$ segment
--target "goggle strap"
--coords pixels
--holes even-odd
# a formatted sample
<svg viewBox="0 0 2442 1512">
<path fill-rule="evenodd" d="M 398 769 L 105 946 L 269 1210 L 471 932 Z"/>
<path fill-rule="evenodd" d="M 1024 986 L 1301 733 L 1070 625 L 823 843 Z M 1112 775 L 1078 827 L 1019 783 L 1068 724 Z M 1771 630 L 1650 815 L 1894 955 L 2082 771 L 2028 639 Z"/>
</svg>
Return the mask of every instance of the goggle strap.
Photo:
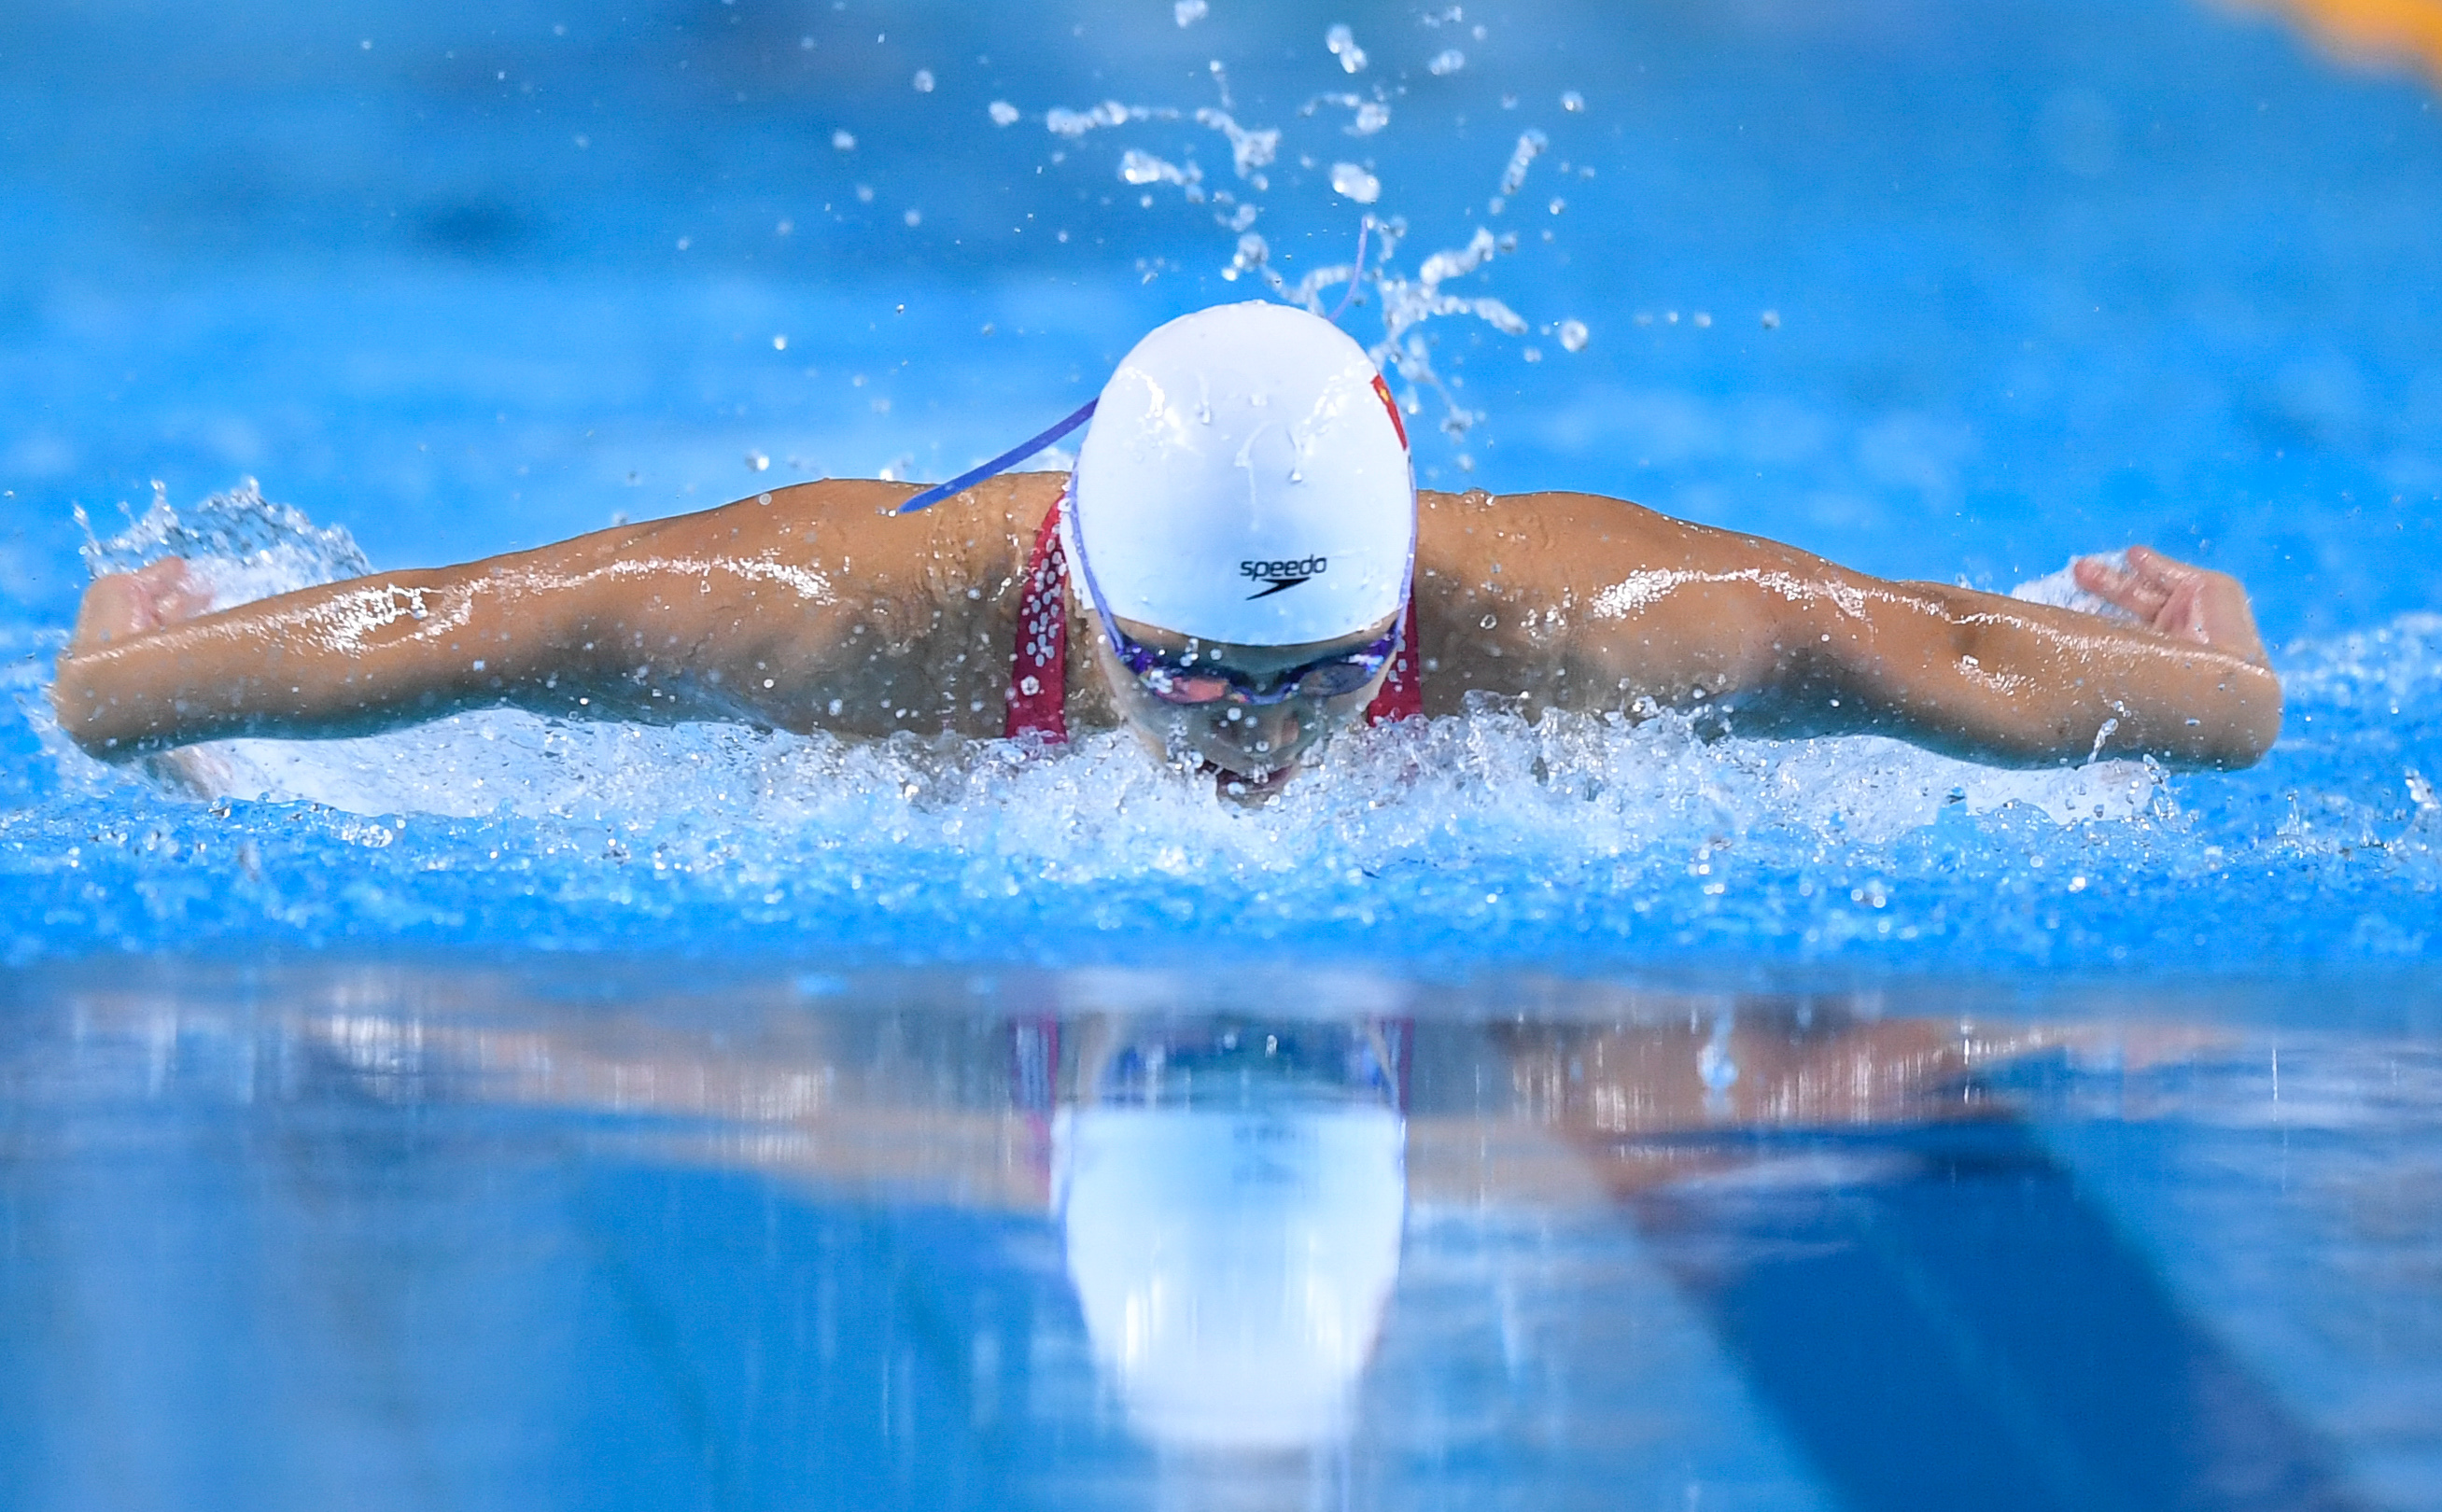
<svg viewBox="0 0 2442 1512">
<path fill-rule="evenodd" d="M 945 483 L 928 487 L 884 514 L 895 518 L 918 512 L 1007 470 L 1041 451 L 1086 423 L 1094 415 L 1099 400 L 1099 395 L 1058 423 L 998 456 Z"/>
</svg>

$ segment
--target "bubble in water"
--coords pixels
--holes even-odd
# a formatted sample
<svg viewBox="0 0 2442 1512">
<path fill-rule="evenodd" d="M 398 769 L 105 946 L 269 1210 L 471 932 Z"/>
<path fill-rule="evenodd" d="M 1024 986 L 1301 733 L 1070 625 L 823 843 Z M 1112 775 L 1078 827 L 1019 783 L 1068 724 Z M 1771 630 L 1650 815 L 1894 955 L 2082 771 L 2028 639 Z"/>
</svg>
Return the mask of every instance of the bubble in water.
<svg viewBox="0 0 2442 1512">
<path fill-rule="evenodd" d="M 1576 113 L 1582 112 L 1586 108 L 1584 97 L 1578 91 L 1572 89 L 1563 92 L 1560 97 L 1560 104 L 1565 112 Z"/>
<path fill-rule="evenodd" d="M 1764 310 L 1760 316 L 1760 325 L 1764 330 L 1777 330 L 1781 323 L 1781 318 L 1777 310 Z"/>
<path fill-rule="evenodd" d="M 1439 53 L 1428 63 L 1428 71 L 1435 77 L 1447 76 L 1462 70 L 1466 64 L 1466 56 L 1460 49 L 1450 48 Z"/>
<path fill-rule="evenodd" d="M 784 333 L 773 336 L 772 344 L 775 351 L 786 351 L 788 343 L 788 338 Z"/>
<path fill-rule="evenodd" d="M 856 146 L 857 140 L 853 134 L 844 129 L 835 129 L 831 137 L 831 144 L 837 151 L 844 152 L 852 151 Z"/>
<path fill-rule="evenodd" d="M 1387 126 L 1391 116 L 1388 106 L 1377 101 L 1364 101 L 1358 106 L 1351 126 L 1347 128 L 1350 134 L 1359 136 L 1373 135 Z"/>
<path fill-rule="evenodd" d="M 1349 74 L 1358 73 L 1368 65 L 1367 54 L 1357 45 L 1350 27 L 1344 24 L 1331 26 L 1326 36 L 1326 46 L 1338 58 L 1344 71 Z"/>
<path fill-rule="evenodd" d="M 1588 329 L 1584 323 L 1576 319 L 1562 320 L 1558 329 L 1558 337 L 1564 350 L 1573 354 L 1582 351 L 1590 338 Z"/>
<path fill-rule="evenodd" d="M 1334 164 L 1331 170 L 1331 183 L 1335 191 L 1360 204 L 1374 204 L 1380 195 L 1380 184 L 1377 177 L 1358 164 L 1342 162 Z"/>
<path fill-rule="evenodd" d="M 928 69 L 919 69 L 913 77 L 912 83 L 915 90 L 920 93 L 932 93 L 936 86 L 935 75 Z"/>
<path fill-rule="evenodd" d="M 1174 7 L 1174 18 L 1179 27 L 1184 28 L 1204 18 L 1210 13 L 1208 0 L 1175 0 Z"/>
<path fill-rule="evenodd" d="M 1563 212 L 1567 205 L 1563 198 L 1556 196 L 1549 201 L 1548 209 L 1549 213 L 1556 216 Z"/>
<path fill-rule="evenodd" d="M 902 218 L 905 225 L 912 228 L 920 224 L 922 217 L 920 209 L 911 208 L 904 211 Z"/>
<path fill-rule="evenodd" d="M 996 127 L 1006 127 L 1020 119 L 1021 113 L 1015 106 L 1006 100 L 994 100 L 988 108 L 988 114 Z"/>
<path fill-rule="evenodd" d="M 860 203 L 870 203 L 874 196 L 874 191 L 869 185 L 859 184 L 855 186 L 855 195 Z"/>
<path fill-rule="evenodd" d="M 757 450 L 750 450 L 745 454 L 744 463 L 752 470 L 757 472 L 768 470 L 770 464 L 769 456 Z"/>
</svg>

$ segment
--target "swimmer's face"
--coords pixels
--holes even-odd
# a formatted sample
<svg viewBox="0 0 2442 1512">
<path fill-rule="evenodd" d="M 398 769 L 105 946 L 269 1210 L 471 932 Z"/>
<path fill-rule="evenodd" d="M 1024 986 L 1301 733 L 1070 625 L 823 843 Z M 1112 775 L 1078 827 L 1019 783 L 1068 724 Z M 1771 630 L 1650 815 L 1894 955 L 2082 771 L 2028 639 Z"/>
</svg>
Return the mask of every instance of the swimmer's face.
<svg viewBox="0 0 2442 1512">
<path fill-rule="evenodd" d="M 1240 697 L 1226 697 L 1203 703 L 1177 703 L 1157 697 L 1121 662 L 1106 637 L 1098 630 L 1090 635 L 1097 665 L 1126 723 L 1164 760 L 1191 759 L 1212 769 L 1219 795 L 1248 803 L 1267 799 L 1331 733 L 1356 720 L 1376 695 L 1389 670 L 1388 663 L 1361 686 L 1329 698 L 1293 695 L 1278 702 L 1254 703 Z M 1122 632 L 1148 647 L 1176 654 L 1193 649 L 1204 665 L 1230 668 L 1267 693 L 1284 673 L 1363 651 L 1390 631 L 1391 616 L 1381 623 L 1331 641 L 1286 647 L 1244 647 L 1199 641 L 1131 620 L 1119 620 Z"/>
</svg>

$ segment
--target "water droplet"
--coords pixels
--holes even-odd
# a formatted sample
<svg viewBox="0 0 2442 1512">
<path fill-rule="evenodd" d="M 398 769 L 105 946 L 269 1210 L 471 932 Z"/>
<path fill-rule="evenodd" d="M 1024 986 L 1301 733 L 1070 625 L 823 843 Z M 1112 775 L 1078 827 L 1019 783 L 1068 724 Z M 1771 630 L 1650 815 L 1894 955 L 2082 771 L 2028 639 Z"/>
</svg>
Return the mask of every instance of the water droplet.
<svg viewBox="0 0 2442 1512">
<path fill-rule="evenodd" d="M 1464 53 L 1455 47 L 1440 52 L 1428 63 L 1428 72 L 1441 78 L 1464 69 L 1467 61 Z"/>
<path fill-rule="evenodd" d="M 1558 336 L 1564 349 L 1573 354 L 1583 350 L 1589 339 L 1588 328 L 1580 321 L 1574 319 L 1565 319 L 1558 327 Z"/>
<path fill-rule="evenodd" d="M 1566 203 L 1563 198 L 1556 196 L 1549 202 L 1548 209 L 1549 213 L 1556 215 L 1562 213 L 1566 207 Z"/>
<path fill-rule="evenodd" d="M 913 75 L 912 85 L 916 91 L 921 93 L 932 93 L 937 85 L 935 77 L 929 69 L 920 69 Z"/>
<path fill-rule="evenodd" d="M 1777 310 L 1766 310 L 1761 313 L 1760 323 L 1762 328 L 1768 330 L 1777 330 L 1781 323 L 1781 318 Z"/>
<path fill-rule="evenodd" d="M 1344 71 L 1349 74 L 1357 73 L 1367 67 L 1367 55 L 1356 43 L 1351 29 L 1347 25 L 1333 25 L 1326 33 L 1326 46 L 1339 60 Z"/>
<path fill-rule="evenodd" d="M 1381 194 L 1379 179 L 1359 165 L 1342 162 L 1333 164 L 1331 171 L 1331 184 L 1335 191 L 1359 204 L 1374 204 Z"/>
<path fill-rule="evenodd" d="M 1017 121 L 1022 114 L 1014 105 L 1006 100 L 994 100 L 988 108 L 989 116 L 995 126 L 1006 127 Z"/>
<path fill-rule="evenodd" d="M 857 144 L 857 140 L 854 135 L 845 129 L 835 129 L 832 135 L 831 143 L 836 150 L 842 152 L 853 151 Z"/>
<path fill-rule="evenodd" d="M 754 471 L 759 472 L 767 470 L 770 465 L 770 460 L 767 455 L 756 450 L 751 450 L 745 454 L 744 460 L 747 466 Z"/>
<path fill-rule="evenodd" d="M 1564 111 L 1572 113 L 1583 112 L 1586 107 L 1584 97 L 1577 91 L 1571 89 L 1563 92 L 1560 97 L 1560 102 Z"/>
</svg>

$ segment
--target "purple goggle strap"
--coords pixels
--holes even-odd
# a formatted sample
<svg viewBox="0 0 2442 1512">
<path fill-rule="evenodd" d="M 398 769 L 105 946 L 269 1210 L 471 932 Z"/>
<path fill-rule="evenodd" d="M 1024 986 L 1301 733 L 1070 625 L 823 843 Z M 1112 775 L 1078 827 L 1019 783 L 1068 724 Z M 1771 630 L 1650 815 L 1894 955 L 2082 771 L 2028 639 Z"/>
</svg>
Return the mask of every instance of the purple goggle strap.
<svg viewBox="0 0 2442 1512">
<path fill-rule="evenodd" d="M 918 512 L 1001 473 L 1030 458 L 1085 424 L 1095 414 L 1099 396 L 1047 429 L 985 463 L 947 482 L 926 488 L 885 513 L 895 518 Z"/>
</svg>

